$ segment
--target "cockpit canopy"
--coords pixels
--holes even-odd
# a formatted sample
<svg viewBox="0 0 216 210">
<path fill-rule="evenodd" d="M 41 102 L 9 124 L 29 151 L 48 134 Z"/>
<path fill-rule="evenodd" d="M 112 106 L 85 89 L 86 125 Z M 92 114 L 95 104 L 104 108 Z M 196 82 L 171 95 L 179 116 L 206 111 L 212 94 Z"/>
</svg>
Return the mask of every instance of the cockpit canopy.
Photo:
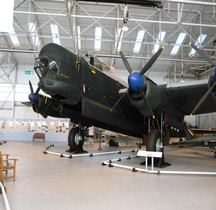
<svg viewBox="0 0 216 210">
<path fill-rule="evenodd" d="M 115 69 L 107 64 L 103 61 L 97 57 L 91 54 L 86 53 L 84 58 L 85 58 L 86 61 L 91 65 L 96 67 L 96 68 L 101 70 L 102 71 L 110 72 L 111 73 L 115 73 Z"/>
<path fill-rule="evenodd" d="M 44 77 L 51 79 L 54 79 L 57 75 L 59 71 L 59 64 L 58 59 L 57 59 L 53 57 L 41 56 L 43 57 L 36 58 L 35 61 L 34 65 L 34 69 L 39 77 L 41 78 Z"/>
</svg>

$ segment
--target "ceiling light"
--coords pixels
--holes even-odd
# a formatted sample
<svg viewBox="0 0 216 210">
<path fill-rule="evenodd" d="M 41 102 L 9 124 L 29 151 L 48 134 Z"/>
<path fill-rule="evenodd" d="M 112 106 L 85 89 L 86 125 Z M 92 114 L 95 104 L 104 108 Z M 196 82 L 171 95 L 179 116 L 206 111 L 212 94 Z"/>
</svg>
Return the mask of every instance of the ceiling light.
<svg viewBox="0 0 216 210">
<path fill-rule="evenodd" d="M 128 28 L 127 23 L 124 23 L 122 29 L 122 31 L 126 32 L 127 31 L 130 29 Z"/>
<path fill-rule="evenodd" d="M 126 32 L 126 31 L 130 30 L 129 29 L 127 25 L 129 15 L 129 11 L 127 7 L 127 5 L 125 5 L 124 9 L 124 13 L 123 24 L 122 31 Z"/>
<path fill-rule="evenodd" d="M 180 82 L 183 83 L 185 82 L 183 75 L 181 75 L 181 79 Z"/>
</svg>

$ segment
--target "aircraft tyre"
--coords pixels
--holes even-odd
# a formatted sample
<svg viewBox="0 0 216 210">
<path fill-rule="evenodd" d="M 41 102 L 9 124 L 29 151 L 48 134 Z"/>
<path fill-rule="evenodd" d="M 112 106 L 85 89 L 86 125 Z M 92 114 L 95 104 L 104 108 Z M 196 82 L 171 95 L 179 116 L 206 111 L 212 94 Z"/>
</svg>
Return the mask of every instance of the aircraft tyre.
<svg viewBox="0 0 216 210">
<path fill-rule="evenodd" d="M 161 151 L 161 136 L 159 131 L 155 129 L 151 130 L 148 136 L 148 139 L 146 147 L 146 151 L 157 151 L 157 152 Z M 154 163 L 157 164 L 158 164 L 158 163 L 160 159 L 158 158 L 154 158 Z M 151 157 L 150 159 L 149 157 L 148 162 L 151 161 Z"/>
<path fill-rule="evenodd" d="M 160 141 L 160 132 L 158 130 L 152 129 L 154 130 L 151 130 L 148 136 L 148 142 L 147 140 L 146 150 L 149 151 L 160 151 L 159 149 L 161 139 Z"/>
<path fill-rule="evenodd" d="M 216 151 L 214 151 L 214 158 L 216 158 Z"/>
<path fill-rule="evenodd" d="M 75 128 L 71 128 L 71 129 L 68 136 L 68 144 L 70 148 L 70 152 L 77 151 L 81 148 L 83 147 L 84 141 L 84 133 L 83 131 L 78 128 L 80 127 L 73 127 Z"/>
</svg>

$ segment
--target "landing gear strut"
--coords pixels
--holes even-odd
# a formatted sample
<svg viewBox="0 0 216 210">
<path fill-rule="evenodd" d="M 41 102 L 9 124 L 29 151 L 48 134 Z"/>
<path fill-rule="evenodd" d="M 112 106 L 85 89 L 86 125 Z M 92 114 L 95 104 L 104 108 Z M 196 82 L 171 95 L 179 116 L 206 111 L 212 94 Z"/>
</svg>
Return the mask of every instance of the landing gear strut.
<svg viewBox="0 0 216 210">
<path fill-rule="evenodd" d="M 159 158 L 155 158 L 154 161 L 155 164 L 160 166 L 160 164 L 163 164 L 164 160 L 164 151 L 163 144 L 161 138 L 161 134 L 158 129 L 153 129 L 153 131 L 152 129 L 148 135 L 148 139 L 146 147 L 146 150 L 149 151 L 162 152 L 163 154 L 161 159 Z M 151 161 L 150 157 L 148 161 L 148 162 Z"/>
<path fill-rule="evenodd" d="M 75 152 L 76 154 L 79 153 L 87 153 L 87 151 L 83 150 L 84 138 L 84 131 L 81 126 L 78 127 L 72 127 L 69 133 L 68 138 L 68 144 L 70 148 L 70 149 L 66 151 L 69 152 Z"/>
<path fill-rule="evenodd" d="M 147 151 L 162 152 L 162 158 L 155 158 L 154 160 L 154 164 L 157 166 L 162 167 L 170 165 L 169 163 L 165 163 L 164 158 L 164 139 L 166 135 L 165 134 L 167 133 L 165 127 L 165 116 L 162 112 L 160 121 L 156 120 L 156 124 L 153 129 L 151 129 L 148 135 L 148 138 L 146 148 Z M 151 125 L 150 126 L 151 122 L 149 118 L 149 128 L 153 127 Z M 151 163 L 151 158 L 149 158 L 148 163 Z"/>
</svg>

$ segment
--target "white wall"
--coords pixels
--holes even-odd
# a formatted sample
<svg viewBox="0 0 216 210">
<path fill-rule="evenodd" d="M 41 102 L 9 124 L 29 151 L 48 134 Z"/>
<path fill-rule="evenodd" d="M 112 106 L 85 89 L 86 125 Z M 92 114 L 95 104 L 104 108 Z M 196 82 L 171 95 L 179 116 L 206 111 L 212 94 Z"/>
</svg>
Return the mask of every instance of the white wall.
<svg viewBox="0 0 216 210">
<path fill-rule="evenodd" d="M 0 142 L 1 140 L 12 141 L 32 141 L 32 138 L 34 133 L 32 132 L 1 132 L 0 135 Z M 68 133 L 52 133 L 49 132 L 45 133 L 45 142 L 68 142 Z M 37 140 L 34 141 L 44 141 L 40 139 Z"/>
</svg>

